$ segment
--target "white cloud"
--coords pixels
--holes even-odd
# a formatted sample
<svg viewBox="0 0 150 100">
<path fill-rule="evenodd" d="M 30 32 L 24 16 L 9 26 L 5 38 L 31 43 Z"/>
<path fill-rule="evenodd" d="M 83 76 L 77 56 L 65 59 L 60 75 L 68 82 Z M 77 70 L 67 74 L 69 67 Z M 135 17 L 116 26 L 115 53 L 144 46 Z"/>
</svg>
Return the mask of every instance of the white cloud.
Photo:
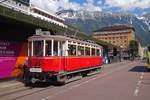
<svg viewBox="0 0 150 100">
<path fill-rule="evenodd" d="M 73 2 L 68 1 L 70 0 L 31 0 L 31 4 L 33 4 L 45 10 L 50 11 L 56 12 L 60 9 L 67 9 L 80 10 L 84 9 L 92 11 L 101 11 L 101 8 L 97 6 L 94 5 L 94 0 L 86 0 L 86 4 L 85 2 L 83 5 L 82 7 L 79 3 Z"/>
<path fill-rule="evenodd" d="M 144 9 L 145 8 L 150 8 L 150 0 L 106 0 L 105 3 L 110 6 L 115 7 L 120 7 L 124 9 L 129 9 L 140 8 Z"/>
<path fill-rule="evenodd" d="M 83 9 L 90 11 L 102 11 L 102 10 L 99 6 L 95 6 L 94 4 L 94 0 L 87 0 L 87 2 L 83 4 Z"/>
<path fill-rule="evenodd" d="M 102 0 L 100 0 L 96 2 L 98 3 L 96 4 L 101 5 L 102 4 Z"/>
<path fill-rule="evenodd" d="M 59 7 L 54 5 L 57 5 L 58 2 L 53 0 L 30 0 L 31 4 L 32 4 L 42 9 L 49 11 L 54 11 L 55 12 L 58 8 Z"/>
</svg>

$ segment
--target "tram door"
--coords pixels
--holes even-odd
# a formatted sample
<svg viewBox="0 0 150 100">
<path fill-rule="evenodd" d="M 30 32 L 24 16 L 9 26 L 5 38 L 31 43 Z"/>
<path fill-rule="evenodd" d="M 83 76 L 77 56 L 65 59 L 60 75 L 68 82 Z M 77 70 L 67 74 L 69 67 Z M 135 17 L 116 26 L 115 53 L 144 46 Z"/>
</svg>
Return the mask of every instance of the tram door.
<svg viewBox="0 0 150 100">
<path fill-rule="evenodd" d="M 61 71 L 65 71 L 67 63 L 66 55 L 67 57 L 66 47 L 67 45 L 65 41 L 62 41 L 54 40 L 54 45 L 53 49 L 52 53 L 53 51 L 53 56 L 58 56 L 59 58 L 59 68 L 63 70 Z"/>
<path fill-rule="evenodd" d="M 62 41 L 61 44 L 61 54 L 63 55 L 61 55 L 63 63 L 63 67 L 64 71 L 66 70 L 67 66 L 67 60 L 68 50 L 67 52 L 68 45 L 67 41 Z"/>
</svg>

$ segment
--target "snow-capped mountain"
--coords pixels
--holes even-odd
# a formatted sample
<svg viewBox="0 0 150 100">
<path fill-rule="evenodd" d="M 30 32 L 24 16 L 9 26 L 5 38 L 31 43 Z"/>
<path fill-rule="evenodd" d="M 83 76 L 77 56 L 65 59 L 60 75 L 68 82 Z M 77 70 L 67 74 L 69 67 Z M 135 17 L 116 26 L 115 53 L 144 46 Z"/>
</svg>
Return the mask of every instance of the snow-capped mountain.
<svg viewBox="0 0 150 100">
<path fill-rule="evenodd" d="M 149 31 L 150 29 L 150 13 L 146 13 L 148 14 L 144 14 L 141 18 L 140 16 L 140 19 L 143 20 L 144 23 L 149 26 Z"/>
<path fill-rule="evenodd" d="M 84 10 L 76 11 L 69 9 L 71 10 L 63 10 L 56 13 L 58 15 L 61 17 L 69 19 L 78 19 L 78 18 L 83 20 L 86 19 L 95 19 L 97 17 L 101 16 L 102 13 L 98 11 L 88 11 Z"/>
<path fill-rule="evenodd" d="M 60 16 L 66 19 L 66 23 L 69 24 L 73 25 L 77 27 L 82 31 L 88 34 L 92 34 L 92 31 L 99 29 L 103 27 L 110 26 L 110 25 L 125 24 L 131 25 L 135 28 L 136 32 L 136 37 L 140 40 L 141 40 L 143 44 L 148 45 L 146 44 L 150 44 L 150 14 L 146 14 L 139 18 L 130 13 L 120 13 L 104 12 L 92 11 L 94 12 L 84 10 L 80 11 L 67 10 L 63 10 L 59 12 L 56 13 Z"/>
</svg>

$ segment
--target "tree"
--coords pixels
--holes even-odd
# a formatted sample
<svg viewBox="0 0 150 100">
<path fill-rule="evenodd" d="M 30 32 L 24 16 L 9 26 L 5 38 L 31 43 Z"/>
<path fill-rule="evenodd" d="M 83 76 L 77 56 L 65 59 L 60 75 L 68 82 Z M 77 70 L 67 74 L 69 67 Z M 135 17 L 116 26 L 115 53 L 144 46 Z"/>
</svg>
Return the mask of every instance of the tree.
<svg viewBox="0 0 150 100">
<path fill-rule="evenodd" d="M 131 59 L 134 60 L 134 59 L 138 54 L 138 42 L 134 40 L 131 40 L 129 44 L 129 51 Z"/>
</svg>

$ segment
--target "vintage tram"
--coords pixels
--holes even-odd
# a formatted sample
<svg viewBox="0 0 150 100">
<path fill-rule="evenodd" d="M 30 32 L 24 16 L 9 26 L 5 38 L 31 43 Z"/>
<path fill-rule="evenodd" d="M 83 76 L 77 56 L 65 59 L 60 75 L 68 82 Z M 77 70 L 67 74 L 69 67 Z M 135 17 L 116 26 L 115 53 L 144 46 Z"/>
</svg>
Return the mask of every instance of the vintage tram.
<svg viewBox="0 0 150 100">
<path fill-rule="evenodd" d="M 81 77 L 97 73 L 99 72 L 101 68 L 103 63 L 102 52 L 102 46 L 99 45 L 93 42 L 90 42 L 77 39 L 65 36 L 55 35 L 35 35 L 28 38 L 28 59 L 26 64 L 25 65 L 25 69 L 24 76 L 25 80 L 27 83 L 46 82 L 55 82 L 64 83 L 81 78 Z"/>
</svg>

